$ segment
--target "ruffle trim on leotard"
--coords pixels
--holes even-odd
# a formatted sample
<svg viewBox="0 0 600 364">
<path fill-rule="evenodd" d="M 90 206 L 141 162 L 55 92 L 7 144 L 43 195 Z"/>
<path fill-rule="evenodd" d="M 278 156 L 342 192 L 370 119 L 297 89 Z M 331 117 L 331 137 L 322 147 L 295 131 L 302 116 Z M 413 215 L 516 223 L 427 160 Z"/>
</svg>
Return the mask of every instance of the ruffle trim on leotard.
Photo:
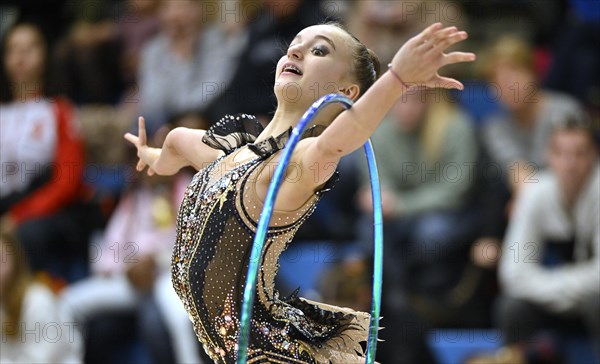
<svg viewBox="0 0 600 364">
<path fill-rule="evenodd" d="M 206 144 L 212 148 L 224 151 L 226 155 L 230 154 L 236 149 L 245 145 L 258 156 L 265 158 L 284 148 L 293 131 L 292 127 L 277 136 L 272 136 L 260 142 L 255 143 L 258 136 L 264 129 L 255 116 L 247 114 L 237 114 L 235 115 L 227 115 L 222 118 L 207 130 L 202 140 Z M 302 135 L 302 138 L 315 137 L 319 135 L 325 130 L 325 126 L 321 125 L 313 125 L 305 130 Z"/>
<path fill-rule="evenodd" d="M 253 115 L 243 114 L 226 115 L 215 124 L 208 129 L 202 139 L 203 142 L 210 147 L 224 151 L 226 155 L 230 154 L 236 149 L 242 146 L 255 141 L 257 137 L 264 129 L 264 128 Z"/>
<path fill-rule="evenodd" d="M 252 143 L 248 145 L 249 149 L 259 156 L 263 157 L 267 157 L 280 150 L 284 148 L 292 133 L 293 129 L 294 128 L 290 127 L 286 131 L 275 137 L 272 136 L 267 139 L 257 143 Z M 315 125 L 305 129 L 301 137 L 302 138 L 314 137 L 318 136 L 325 130 L 325 126 L 321 125 Z"/>
<path fill-rule="evenodd" d="M 370 317 L 368 313 L 312 301 L 297 296 L 298 289 L 291 296 L 282 300 L 276 299 L 271 311 L 274 319 L 290 323 L 292 328 L 290 335 L 303 342 L 317 363 L 364 363 L 366 356 L 365 352 L 370 323 Z"/>
</svg>

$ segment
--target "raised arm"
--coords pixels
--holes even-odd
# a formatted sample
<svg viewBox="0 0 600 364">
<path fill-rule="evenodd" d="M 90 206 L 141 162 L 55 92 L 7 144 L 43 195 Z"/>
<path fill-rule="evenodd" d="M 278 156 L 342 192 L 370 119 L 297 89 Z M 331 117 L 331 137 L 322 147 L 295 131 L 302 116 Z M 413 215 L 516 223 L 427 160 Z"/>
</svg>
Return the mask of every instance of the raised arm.
<svg viewBox="0 0 600 364">
<path fill-rule="evenodd" d="M 391 69 L 382 75 L 364 95 L 356 102 L 352 108 L 340 114 L 324 132 L 303 149 L 299 157 L 302 164 L 309 166 L 331 166 L 332 162 L 336 165 L 341 157 L 350 153 L 362 146 L 379 125 L 390 109 L 403 93 L 407 91 L 407 86 L 435 87 L 463 89 L 463 85 L 455 79 L 440 76 L 437 71 L 445 65 L 475 60 L 475 55 L 471 53 L 459 52 L 443 53 L 447 48 L 467 38 L 467 33 L 454 27 L 443 28 L 439 22 L 427 28 L 419 34 L 409 40 L 401 47 L 392 60 Z M 319 178 L 312 181 L 317 185 L 324 182 L 328 177 L 328 173 L 318 173 Z"/>
<path fill-rule="evenodd" d="M 153 148 L 148 146 L 144 118 L 139 116 L 138 123 L 138 137 L 128 132 L 124 137 L 136 147 L 139 160 L 136 167 L 137 171 L 142 171 L 148 166 L 147 174 L 171 175 L 176 174 L 182 167 L 191 166 L 199 170 L 206 164 L 212 162 L 222 155 L 223 152 L 212 148 L 202 142 L 205 131 L 180 127 L 174 129 L 168 133 L 162 148 Z"/>
</svg>

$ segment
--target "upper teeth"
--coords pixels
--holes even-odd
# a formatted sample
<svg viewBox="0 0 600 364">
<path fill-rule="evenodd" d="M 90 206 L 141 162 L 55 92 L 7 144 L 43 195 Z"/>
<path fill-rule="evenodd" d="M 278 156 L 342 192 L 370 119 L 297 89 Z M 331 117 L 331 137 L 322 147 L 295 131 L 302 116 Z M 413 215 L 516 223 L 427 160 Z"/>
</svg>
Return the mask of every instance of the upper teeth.
<svg viewBox="0 0 600 364">
<path fill-rule="evenodd" d="M 288 65 L 284 67 L 284 71 L 294 71 L 299 74 L 301 74 L 301 71 L 296 67 L 292 65 Z"/>
</svg>

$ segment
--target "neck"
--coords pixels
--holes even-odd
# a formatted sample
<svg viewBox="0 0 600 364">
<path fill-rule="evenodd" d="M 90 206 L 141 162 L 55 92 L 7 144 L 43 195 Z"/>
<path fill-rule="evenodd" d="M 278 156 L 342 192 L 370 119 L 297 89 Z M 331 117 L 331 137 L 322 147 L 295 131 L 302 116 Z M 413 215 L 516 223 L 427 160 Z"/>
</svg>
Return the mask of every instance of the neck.
<svg viewBox="0 0 600 364">
<path fill-rule="evenodd" d="M 539 102 L 532 102 L 524 103 L 522 108 L 518 109 L 514 114 L 515 119 L 519 125 L 527 129 L 532 127 L 535 122 L 536 117 L 540 106 L 542 102 L 541 96 Z"/>
<path fill-rule="evenodd" d="M 533 123 L 534 119 L 533 105 L 527 105 L 518 110 L 514 113 L 515 120 L 516 120 L 518 124 L 525 128 L 529 128 Z"/>
<path fill-rule="evenodd" d="M 25 102 L 33 100 L 38 100 L 41 96 L 43 94 L 42 90 L 42 86 L 41 82 L 15 82 L 12 86 L 13 101 L 18 102 Z"/>
<path fill-rule="evenodd" d="M 311 104 L 305 105 L 299 101 L 298 103 L 284 104 L 278 106 L 273 117 L 262 133 L 258 136 L 257 141 L 258 142 L 265 140 L 272 136 L 277 136 L 289 129 L 296 126 L 310 105 Z M 342 110 L 341 106 L 330 105 L 318 113 L 309 126 L 316 125 L 323 125 L 328 126 Z"/>
<path fill-rule="evenodd" d="M 579 196 L 579 191 L 576 189 L 571 189 L 567 190 L 563 189 L 562 194 L 563 192 L 563 201 L 568 211 L 572 210 L 575 206 L 577 202 L 577 200 Z"/>
<path fill-rule="evenodd" d="M 302 116 L 302 114 L 305 112 L 298 109 L 291 109 L 283 107 L 278 107 L 275 112 L 274 116 L 266 127 L 256 140 L 261 141 L 267 139 L 271 136 L 275 136 L 279 135 L 287 130 L 291 127 L 295 126 Z"/>
<path fill-rule="evenodd" d="M 183 59 L 191 59 L 194 53 L 197 41 L 200 35 L 198 31 L 193 33 L 185 34 L 177 37 L 171 38 L 170 48 L 173 52 L 175 54 Z"/>
<path fill-rule="evenodd" d="M 562 185 L 562 193 L 564 202 L 566 206 L 569 210 L 573 209 L 577 203 L 581 194 L 586 187 L 590 178 L 592 178 L 593 169 L 588 172 L 584 178 L 576 183 L 571 183 L 567 185 Z"/>
</svg>

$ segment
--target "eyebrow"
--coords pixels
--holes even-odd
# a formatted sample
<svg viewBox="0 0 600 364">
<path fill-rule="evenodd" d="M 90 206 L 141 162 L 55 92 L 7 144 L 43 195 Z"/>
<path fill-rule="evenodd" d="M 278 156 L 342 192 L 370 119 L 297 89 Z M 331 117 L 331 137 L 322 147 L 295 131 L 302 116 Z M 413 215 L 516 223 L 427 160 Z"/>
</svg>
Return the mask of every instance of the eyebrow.
<svg viewBox="0 0 600 364">
<path fill-rule="evenodd" d="M 317 35 L 316 34 L 315 38 L 319 38 L 324 40 L 330 44 L 334 50 L 336 50 L 336 46 L 335 45 L 331 39 L 323 35 L 319 35 L 321 34 Z M 297 39 L 301 40 L 301 36 L 299 35 L 297 35 L 292 41 L 292 43 Z"/>
</svg>

